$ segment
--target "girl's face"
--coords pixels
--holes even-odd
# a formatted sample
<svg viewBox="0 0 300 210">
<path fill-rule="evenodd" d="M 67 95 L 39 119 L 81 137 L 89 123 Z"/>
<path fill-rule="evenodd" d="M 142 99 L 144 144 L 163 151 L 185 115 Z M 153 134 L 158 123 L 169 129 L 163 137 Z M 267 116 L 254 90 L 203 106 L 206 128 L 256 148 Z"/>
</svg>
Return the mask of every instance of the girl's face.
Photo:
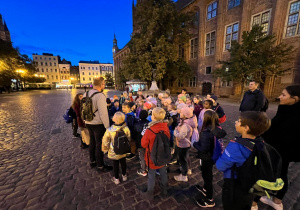
<svg viewBox="0 0 300 210">
<path fill-rule="evenodd" d="M 209 103 L 206 101 L 205 101 L 203 105 L 204 108 L 206 109 L 210 109 L 211 108 Z"/>
<path fill-rule="evenodd" d="M 188 98 L 186 102 L 188 103 L 186 104 L 191 104 L 193 102 L 189 99 Z"/>
<path fill-rule="evenodd" d="M 199 104 L 197 103 L 199 102 L 197 98 L 194 98 L 193 100 L 195 104 Z"/>
<path fill-rule="evenodd" d="M 168 105 L 168 106 L 167 110 L 170 111 L 172 111 L 172 105 Z"/>
<path fill-rule="evenodd" d="M 180 104 L 185 102 L 181 99 L 179 99 L 178 102 Z"/>
<path fill-rule="evenodd" d="M 293 97 L 291 97 L 291 95 L 285 90 L 287 89 L 284 89 L 279 97 L 280 101 L 280 105 L 292 105 L 296 103 L 297 102 L 297 98 Z"/>
<path fill-rule="evenodd" d="M 84 95 L 79 95 L 79 100 L 82 100 L 83 96 Z"/>
</svg>

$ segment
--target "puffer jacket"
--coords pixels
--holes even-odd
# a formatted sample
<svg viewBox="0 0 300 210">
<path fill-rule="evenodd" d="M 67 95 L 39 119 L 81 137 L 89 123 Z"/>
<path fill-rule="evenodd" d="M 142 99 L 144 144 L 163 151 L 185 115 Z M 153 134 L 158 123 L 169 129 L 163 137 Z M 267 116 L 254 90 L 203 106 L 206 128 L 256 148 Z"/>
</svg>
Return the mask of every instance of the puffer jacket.
<svg viewBox="0 0 300 210">
<path fill-rule="evenodd" d="M 184 119 L 182 126 L 181 124 L 180 126 L 181 122 L 174 131 L 174 135 L 176 138 L 176 145 L 181 148 L 186 148 L 191 147 L 191 142 L 190 140 L 192 135 L 193 129 L 197 129 L 197 119 L 195 115 L 193 117 L 186 119 Z"/>
<path fill-rule="evenodd" d="M 114 139 L 116 135 L 116 132 L 120 130 L 122 128 L 127 137 L 129 141 L 131 140 L 131 136 L 129 128 L 126 125 L 126 123 L 124 123 L 120 125 L 113 125 L 108 129 L 106 131 L 103 137 L 102 142 L 102 150 L 104 153 L 108 152 L 108 158 L 114 160 L 118 160 L 123 158 L 127 156 L 127 154 L 117 155 L 114 151 Z M 129 152 L 128 154 L 130 154 Z"/>
</svg>

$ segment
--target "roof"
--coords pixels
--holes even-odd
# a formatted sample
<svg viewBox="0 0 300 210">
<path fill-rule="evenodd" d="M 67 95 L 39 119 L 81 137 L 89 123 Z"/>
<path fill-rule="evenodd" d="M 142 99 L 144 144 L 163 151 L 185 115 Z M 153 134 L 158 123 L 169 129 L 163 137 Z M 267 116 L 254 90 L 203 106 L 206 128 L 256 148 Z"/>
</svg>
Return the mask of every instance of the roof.
<svg viewBox="0 0 300 210">
<path fill-rule="evenodd" d="M 79 63 L 85 63 L 96 64 L 100 64 L 99 61 L 79 61 Z"/>
<path fill-rule="evenodd" d="M 179 9 L 179 11 L 183 9 L 195 1 L 196 0 L 178 0 L 175 4 L 178 11 Z"/>
</svg>

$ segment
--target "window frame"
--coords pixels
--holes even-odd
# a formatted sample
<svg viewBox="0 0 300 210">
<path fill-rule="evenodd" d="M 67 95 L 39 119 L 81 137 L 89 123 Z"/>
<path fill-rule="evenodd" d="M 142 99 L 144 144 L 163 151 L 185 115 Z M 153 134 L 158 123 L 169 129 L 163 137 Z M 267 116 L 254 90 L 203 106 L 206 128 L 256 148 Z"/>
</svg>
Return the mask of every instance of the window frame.
<svg viewBox="0 0 300 210">
<path fill-rule="evenodd" d="M 197 77 L 195 76 L 189 79 L 189 87 L 197 87 Z"/>
<path fill-rule="evenodd" d="M 267 35 L 268 35 L 270 30 L 271 16 L 272 8 L 271 8 L 269 9 L 268 9 L 264 11 L 257 13 L 251 16 L 251 24 L 250 29 L 253 29 L 251 28 L 255 25 L 253 25 L 254 17 L 258 16 L 259 14 L 260 18 L 260 23 L 257 25 L 261 26 L 262 24 L 262 18 L 263 14 L 267 13 L 268 11 L 269 13 L 269 18 L 268 22 L 264 22 L 264 23 L 268 23 L 268 27 L 266 32 L 264 33 Z"/>
<path fill-rule="evenodd" d="M 198 39 L 199 41 L 198 37 L 193 37 L 195 38 L 190 39 L 190 59 L 197 59 L 198 57 L 198 41 L 199 43 Z M 194 45 L 192 45 L 192 41 L 193 41 Z M 195 48 L 196 46 L 196 51 L 195 52 Z M 196 45 L 195 44 L 196 42 Z"/>
<path fill-rule="evenodd" d="M 216 32 L 215 30 L 213 31 L 211 31 L 205 34 L 206 35 L 205 38 L 205 50 L 204 48 L 205 52 L 204 51 L 205 56 L 207 56 L 214 55 L 216 51 Z M 214 47 L 214 51 L 213 55 L 211 52 L 211 47 L 212 49 L 211 44 L 212 39 L 211 38 L 211 34 L 214 32 L 215 34 L 214 43 L 214 45 L 213 49 Z M 207 46 L 207 39 L 206 39 L 208 34 L 210 34 L 210 36 L 209 45 L 210 45 L 208 49 Z M 206 50 L 209 49 L 209 54 L 206 54 Z"/>
<path fill-rule="evenodd" d="M 207 5 L 206 12 L 206 21 L 208 21 L 214 19 L 216 16 L 217 18 L 218 3 L 218 1 L 216 0 Z M 213 9 L 213 4 L 216 3 L 217 5 L 215 9 Z M 211 4 L 212 8 L 211 11 L 208 11 L 208 9 Z M 212 16 L 214 10 L 216 13 L 216 14 L 213 18 Z M 209 19 L 208 16 L 209 12 L 211 15 L 211 16 Z"/>
<path fill-rule="evenodd" d="M 224 36 L 225 34 L 224 39 L 224 43 L 223 47 L 224 45 L 224 50 L 223 50 L 224 52 L 229 51 L 227 50 L 231 48 L 226 49 L 226 44 L 229 42 L 226 42 L 226 38 L 228 34 L 229 35 L 228 33 L 227 35 L 227 27 L 231 26 L 232 28 L 230 35 L 231 35 L 230 42 L 230 48 L 232 43 L 233 39 L 232 41 L 233 28 L 235 27 L 232 27 L 236 24 L 238 24 L 237 38 L 236 42 L 237 41 L 239 40 L 239 36 L 240 26 L 239 21 L 235 22 L 234 22 L 225 26 L 225 31 Z"/>
<path fill-rule="evenodd" d="M 283 38 L 290 38 L 300 36 L 300 10 L 299 8 L 298 14 L 298 18 L 296 22 L 296 24 L 295 24 L 288 25 L 289 20 L 289 16 L 297 14 L 296 12 L 290 14 L 291 5 L 294 3 L 299 2 L 300 2 L 299 0 L 297 0 L 289 2 L 287 10 L 287 14 L 286 18 L 284 31 L 283 36 Z M 288 30 L 287 32 L 288 27 L 294 26 L 295 25 L 296 25 L 296 27 L 294 35 L 288 36 L 287 35 Z"/>
<path fill-rule="evenodd" d="M 205 66 L 205 75 L 212 75 L 213 70 L 212 66 Z M 207 74 L 207 68 L 210 67 L 211 69 L 209 74 Z"/>
<path fill-rule="evenodd" d="M 230 10 L 236 7 L 241 5 L 241 0 L 239 0 L 239 4 L 237 6 L 236 3 L 237 0 L 228 0 L 227 9 Z M 233 2 L 233 5 L 230 9 L 229 7 L 229 3 L 232 2 Z"/>
</svg>

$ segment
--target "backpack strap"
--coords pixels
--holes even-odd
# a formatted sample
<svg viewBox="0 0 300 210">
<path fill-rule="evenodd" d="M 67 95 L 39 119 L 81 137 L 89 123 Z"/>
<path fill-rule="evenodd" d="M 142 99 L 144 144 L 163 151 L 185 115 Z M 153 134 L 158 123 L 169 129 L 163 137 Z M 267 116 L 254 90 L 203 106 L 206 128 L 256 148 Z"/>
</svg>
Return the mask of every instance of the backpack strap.
<svg viewBox="0 0 300 210">
<path fill-rule="evenodd" d="M 238 138 L 237 137 L 234 141 L 248 148 L 248 149 L 252 151 L 255 145 L 256 144 L 252 141 L 244 139 Z"/>
<path fill-rule="evenodd" d="M 99 93 L 102 93 L 104 95 L 102 92 L 98 92 L 98 91 L 94 93 L 89 97 L 91 98 L 95 95 Z M 95 114 L 98 110 L 97 108 L 94 113 L 93 111 L 93 116 L 95 116 Z M 90 91 L 87 91 L 87 98 L 88 96 L 88 92 Z"/>
</svg>

